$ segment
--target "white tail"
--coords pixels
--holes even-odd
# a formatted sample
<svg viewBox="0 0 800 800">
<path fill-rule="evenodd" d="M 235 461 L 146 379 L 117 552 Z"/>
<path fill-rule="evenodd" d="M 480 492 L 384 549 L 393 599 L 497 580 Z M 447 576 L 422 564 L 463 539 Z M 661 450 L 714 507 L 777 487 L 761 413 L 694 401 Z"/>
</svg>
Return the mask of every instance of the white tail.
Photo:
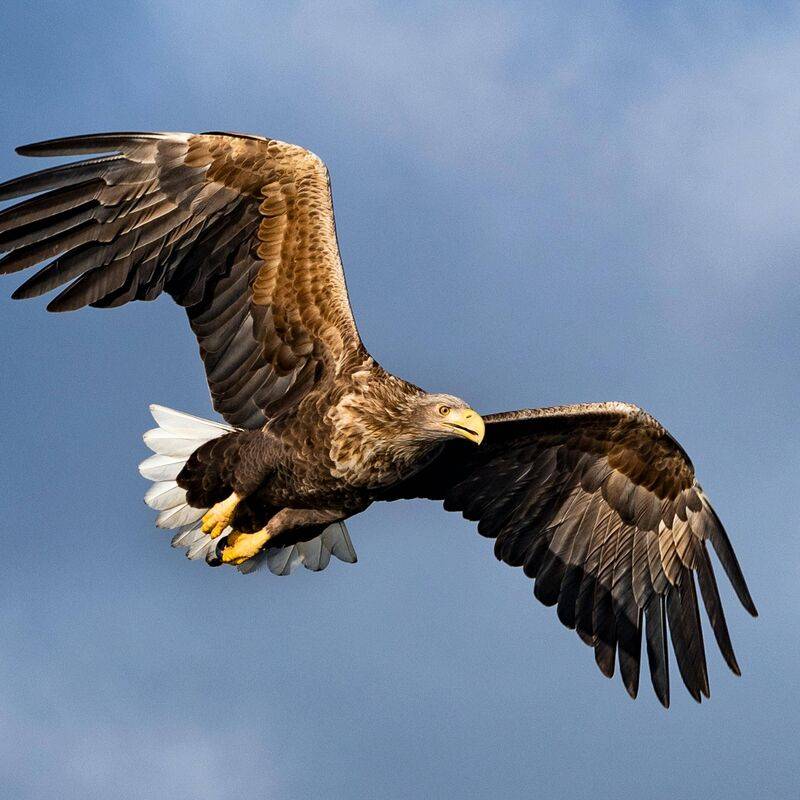
<svg viewBox="0 0 800 800">
<path fill-rule="evenodd" d="M 204 559 L 216 541 L 201 531 L 202 518 L 207 510 L 194 508 L 186 504 L 186 492 L 177 485 L 176 479 L 190 455 L 204 443 L 234 430 L 232 426 L 200 418 L 154 404 L 149 407 L 158 427 L 143 434 L 144 442 L 155 454 L 138 465 L 141 476 L 154 482 L 144 497 L 145 502 L 159 513 L 155 524 L 162 529 L 178 529 L 172 539 L 172 547 L 187 547 L 186 556 L 191 559 Z M 340 522 L 327 527 L 316 539 L 285 547 L 269 549 L 238 567 L 244 573 L 252 572 L 265 562 L 273 573 L 288 576 L 299 564 L 318 572 L 326 567 L 332 555 L 347 563 L 356 563 L 356 554 L 344 523 Z"/>
</svg>

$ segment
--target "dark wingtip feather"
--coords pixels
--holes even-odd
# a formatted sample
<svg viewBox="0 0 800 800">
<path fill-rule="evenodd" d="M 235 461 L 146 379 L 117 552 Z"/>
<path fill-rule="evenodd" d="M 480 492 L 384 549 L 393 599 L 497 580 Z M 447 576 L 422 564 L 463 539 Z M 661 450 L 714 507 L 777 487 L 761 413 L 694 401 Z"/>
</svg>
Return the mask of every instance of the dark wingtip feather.
<svg viewBox="0 0 800 800">
<path fill-rule="evenodd" d="M 47 304 L 46 311 L 56 313 L 78 310 L 87 304 L 84 300 L 76 299 L 73 293 L 67 294 L 75 284 L 71 284 L 69 287 Z"/>
<path fill-rule="evenodd" d="M 60 313 L 78 310 L 89 304 L 71 298 L 63 299 L 56 298 L 46 306 L 46 311 L 52 313 Z"/>
<path fill-rule="evenodd" d="M 700 589 L 700 594 L 703 600 L 709 620 L 719 648 L 728 666 L 735 675 L 741 675 L 741 673 L 730 638 L 716 581 L 705 542 L 701 542 L 698 552 L 697 571 L 697 577 Z"/>
<path fill-rule="evenodd" d="M 612 643 L 608 643 L 598 640 L 595 645 L 595 660 L 600 670 L 605 677 L 610 678 L 614 676 L 615 669 L 616 649 L 616 642 Z"/>
<path fill-rule="evenodd" d="M 63 307 L 60 307 L 53 301 L 46 306 L 46 311 L 52 313 L 57 313 L 69 311 L 74 309 L 67 308 Z"/>
<path fill-rule="evenodd" d="M 615 670 L 615 655 L 613 654 L 609 656 L 604 648 L 601 648 L 601 651 L 595 650 L 595 661 L 602 675 L 609 679 L 613 678 Z"/>
<path fill-rule="evenodd" d="M 57 286 L 69 280 L 71 276 L 69 275 L 64 276 L 62 280 L 52 280 L 46 283 L 45 279 L 52 274 L 48 266 L 36 273 L 23 283 L 12 293 L 11 298 L 15 300 L 29 299 L 41 296 Z"/>
<path fill-rule="evenodd" d="M 702 636 L 692 574 L 684 568 L 679 582 L 671 586 L 666 596 L 666 608 L 673 648 L 681 677 L 688 691 L 697 702 L 701 702 L 701 694 L 709 695 L 707 674 Z"/>
<path fill-rule="evenodd" d="M 617 627 L 618 631 L 618 659 L 621 677 L 626 690 L 632 699 L 636 699 L 639 688 L 641 652 L 642 613 L 639 609 L 637 624 L 634 626 L 624 613 L 618 615 Z"/>
<path fill-rule="evenodd" d="M 113 152 L 118 151 L 124 143 L 132 141 L 143 141 L 161 138 L 165 135 L 161 133 L 135 132 L 113 132 L 105 133 L 80 135 L 51 139 L 18 146 L 14 149 L 18 155 L 30 157 L 39 157 Z"/>
<path fill-rule="evenodd" d="M 534 583 L 534 595 L 539 602 L 548 607 L 555 605 L 558 601 L 559 597 L 560 579 L 561 575 L 558 576 L 559 580 L 548 580 L 541 573 Z"/>
<path fill-rule="evenodd" d="M 124 157 L 117 155 L 105 155 L 85 160 L 73 162 L 41 170 L 11 179 L 0 184 L 0 200 L 10 200 L 15 198 L 38 193 L 48 189 L 56 189 L 74 186 L 79 183 L 99 178 L 110 164 L 126 164 Z"/>
<path fill-rule="evenodd" d="M 645 608 L 645 633 L 649 670 L 654 691 L 660 702 L 665 708 L 669 708 L 670 704 L 669 660 L 668 651 L 666 625 L 665 603 L 662 597 L 653 595 Z"/>
<path fill-rule="evenodd" d="M 638 695 L 638 680 L 634 682 L 623 678 L 623 684 L 628 694 L 632 700 L 636 699 Z"/>
<path fill-rule="evenodd" d="M 709 537 L 713 548 L 723 567 L 741 603 L 751 616 L 757 617 L 758 613 L 751 596 L 739 563 L 723 525 L 712 506 L 706 503 L 706 507 L 710 513 L 712 524 Z"/>
</svg>

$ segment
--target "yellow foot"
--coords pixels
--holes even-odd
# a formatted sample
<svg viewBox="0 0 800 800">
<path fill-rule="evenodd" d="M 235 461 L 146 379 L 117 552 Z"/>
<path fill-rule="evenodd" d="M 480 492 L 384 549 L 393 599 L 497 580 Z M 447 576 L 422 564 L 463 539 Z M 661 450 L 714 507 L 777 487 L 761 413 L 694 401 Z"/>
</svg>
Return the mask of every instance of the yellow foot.
<svg viewBox="0 0 800 800">
<path fill-rule="evenodd" d="M 238 565 L 257 555 L 271 538 L 271 534 L 264 529 L 253 533 L 242 533 L 234 532 L 228 535 L 227 546 L 222 550 L 221 559 L 223 563 Z"/>
<path fill-rule="evenodd" d="M 237 506 L 241 499 L 235 492 L 226 499 L 216 504 L 206 512 L 202 519 L 202 531 L 213 538 L 217 538 L 229 525 Z"/>
</svg>

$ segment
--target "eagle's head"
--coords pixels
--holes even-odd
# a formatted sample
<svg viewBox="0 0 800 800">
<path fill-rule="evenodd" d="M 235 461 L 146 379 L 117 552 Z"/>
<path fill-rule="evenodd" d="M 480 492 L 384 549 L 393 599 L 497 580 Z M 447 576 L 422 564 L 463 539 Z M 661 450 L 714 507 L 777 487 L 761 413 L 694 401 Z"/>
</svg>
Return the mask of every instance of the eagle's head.
<svg viewBox="0 0 800 800">
<path fill-rule="evenodd" d="M 407 412 L 405 423 L 409 426 L 411 434 L 424 440 L 433 441 L 462 437 L 476 444 L 480 444 L 484 438 L 485 426 L 483 418 L 461 399 L 447 394 L 429 394 L 425 393 L 417 397 Z"/>
<path fill-rule="evenodd" d="M 426 392 L 389 374 L 379 373 L 379 380 L 365 371 L 354 376 L 354 387 L 327 414 L 333 425 L 330 454 L 334 465 L 334 475 L 357 485 L 379 486 L 399 480 L 418 469 L 421 459 L 425 459 L 433 449 L 450 439 L 464 438 L 476 444 L 483 442 L 485 431 L 484 420 L 466 402 L 452 395 Z"/>
</svg>

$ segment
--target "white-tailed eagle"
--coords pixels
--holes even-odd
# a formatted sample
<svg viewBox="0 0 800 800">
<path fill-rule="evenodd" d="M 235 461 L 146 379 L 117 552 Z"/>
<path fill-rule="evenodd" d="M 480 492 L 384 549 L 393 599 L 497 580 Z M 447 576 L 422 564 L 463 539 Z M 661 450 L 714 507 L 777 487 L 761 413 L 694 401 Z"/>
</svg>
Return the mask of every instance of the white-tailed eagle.
<svg viewBox="0 0 800 800">
<path fill-rule="evenodd" d="M 145 500 L 159 512 L 158 525 L 177 530 L 172 543 L 213 565 L 228 563 L 247 573 L 264 561 L 275 573 L 286 574 L 297 564 L 322 570 L 332 555 L 351 563 L 356 556 L 343 522 L 379 499 L 430 498 L 476 522 L 479 533 L 495 540 L 495 555 L 534 580 L 534 595 L 592 647 L 601 671 L 610 677 L 617 661 L 627 692 L 637 695 L 643 637 L 654 691 L 665 706 L 669 704 L 668 637 L 685 685 L 696 700 L 709 693 L 697 588 L 724 659 L 738 673 L 709 553 L 713 548 L 745 609 L 757 614 L 725 530 L 696 479 L 690 459 L 665 428 L 641 409 L 625 403 L 600 403 L 480 415 L 455 396 L 429 393 L 381 369 L 362 344 L 350 308 L 337 243 L 328 173 L 320 158 L 297 146 L 260 137 L 215 133 L 114 133 L 65 138 L 18 148 L 23 156 L 91 156 L 0 184 L 0 200 L 33 196 L 0 212 L 0 273 L 13 273 L 47 262 L 14 292 L 14 298 L 32 298 L 66 285 L 47 307 L 52 311 L 115 306 L 168 294 L 185 309 L 197 340 L 215 408 L 228 425 L 153 406 L 158 427 L 144 437 L 155 454 L 141 465 L 142 474 L 154 482 Z"/>
</svg>

